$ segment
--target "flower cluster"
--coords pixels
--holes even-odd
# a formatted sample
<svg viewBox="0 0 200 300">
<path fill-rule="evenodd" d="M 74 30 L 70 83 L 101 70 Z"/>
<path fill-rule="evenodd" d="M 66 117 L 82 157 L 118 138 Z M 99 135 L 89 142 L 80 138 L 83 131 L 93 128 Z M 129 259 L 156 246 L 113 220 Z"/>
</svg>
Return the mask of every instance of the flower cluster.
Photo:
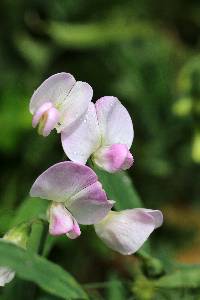
<svg viewBox="0 0 200 300">
<path fill-rule="evenodd" d="M 133 140 L 134 134 L 132 121 L 128 112 L 116 97 L 106 96 L 97 100 L 95 104 L 91 102 L 94 91 L 88 83 L 76 81 L 72 75 L 64 72 L 53 75 L 43 82 L 34 93 L 30 101 L 30 111 L 33 115 L 33 127 L 38 126 L 38 133 L 47 137 L 54 128 L 61 134 L 61 140 L 64 151 L 71 161 L 66 161 L 55 164 L 48 169 L 37 178 L 32 187 L 30 193 L 31 197 L 38 197 L 52 201 L 48 211 L 49 225 L 49 234 L 54 235 L 66 235 L 72 239 L 77 238 L 81 233 L 79 224 L 94 225 L 96 233 L 105 243 L 108 247 L 125 255 L 129 255 L 137 251 L 144 243 L 155 228 L 161 226 L 163 219 L 161 211 L 139 208 L 126 210 L 119 212 L 111 210 L 114 201 L 108 200 L 105 192 L 94 171 L 89 167 L 85 165 L 89 158 L 99 167 L 110 173 L 128 169 L 132 166 L 134 160 L 130 150 Z"/>
<path fill-rule="evenodd" d="M 154 229 L 162 225 L 163 217 L 161 211 L 139 208 L 129 209 L 118 212 L 111 210 L 115 201 L 109 200 L 96 174 L 90 167 L 86 166 L 87 161 L 90 157 L 94 164 L 110 173 L 114 173 L 131 167 L 134 161 L 133 157 L 130 151 L 134 136 L 133 125 L 129 113 L 116 97 L 106 96 L 97 100 L 95 104 L 91 102 L 94 91 L 88 83 L 77 81 L 71 74 L 62 72 L 54 75 L 43 82 L 34 93 L 30 101 L 30 111 L 33 115 L 32 124 L 34 128 L 38 126 L 38 133 L 46 137 L 55 129 L 61 134 L 61 140 L 64 151 L 70 160 L 58 163 L 50 167 L 37 178 L 30 191 L 30 195 L 51 201 L 48 209 L 49 231 L 50 235 L 65 235 L 72 240 L 81 235 L 80 225 L 94 225 L 96 233 L 108 247 L 124 255 L 130 255 L 137 251 L 147 239 Z M 27 225 L 22 225 L 11 230 L 2 238 L 8 241 L 26 249 L 26 243 L 28 238 Z M 0 287 L 13 280 L 15 272 L 8 267 L 0 266 Z"/>
</svg>

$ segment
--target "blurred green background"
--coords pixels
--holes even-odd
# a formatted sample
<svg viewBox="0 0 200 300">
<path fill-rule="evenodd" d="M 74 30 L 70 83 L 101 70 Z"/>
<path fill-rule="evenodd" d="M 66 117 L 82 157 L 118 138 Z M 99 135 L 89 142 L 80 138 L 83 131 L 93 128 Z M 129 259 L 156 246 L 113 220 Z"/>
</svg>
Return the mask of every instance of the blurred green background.
<svg viewBox="0 0 200 300">
<path fill-rule="evenodd" d="M 72 73 L 77 80 L 87 81 L 94 88 L 94 101 L 105 95 L 117 96 L 130 112 L 134 124 L 135 138 L 132 149 L 135 159 L 135 165 L 129 172 L 133 183 L 143 202 L 144 207 L 163 210 L 165 221 L 163 227 L 153 234 L 150 241 L 153 256 L 160 258 L 168 265 L 172 263 L 200 264 L 200 110 L 200 1 L 172 0 L 164 2 L 156 0 L 137 1 L 125 0 L 54 0 L 48 1 L 0 0 L 0 18 L 1 22 L 0 37 L 0 150 L 1 154 L 0 203 L 0 232 L 2 236 L 10 227 L 20 206 L 27 197 L 30 188 L 34 179 L 49 166 L 64 159 L 59 136 L 55 133 L 44 139 L 31 127 L 31 116 L 28 110 L 29 100 L 35 88 L 45 79 L 52 74 L 63 71 Z M 135 263 L 134 258 L 123 257 L 107 249 L 97 238 L 92 227 L 87 227 L 79 239 L 72 241 L 60 238 L 48 255 L 50 259 L 61 265 L 74 275 L 81 283 L 104 281 L 111 277 L 123 279 L 130 277 L 128 269 Z M 180 299 L 196 299 L 200 293 L 194 295 L 185 291 L 159 294 L 158 298 L 138 298 L 136 290 L 132 296 L 119 298 L 111 291 L 94 290 L 94 299 Z M 4 290 L 6 299 L 15 299 L 9 296 L 12 284 Z M 36 299 L 30 294 L 28 299 Z"/>
</svg>

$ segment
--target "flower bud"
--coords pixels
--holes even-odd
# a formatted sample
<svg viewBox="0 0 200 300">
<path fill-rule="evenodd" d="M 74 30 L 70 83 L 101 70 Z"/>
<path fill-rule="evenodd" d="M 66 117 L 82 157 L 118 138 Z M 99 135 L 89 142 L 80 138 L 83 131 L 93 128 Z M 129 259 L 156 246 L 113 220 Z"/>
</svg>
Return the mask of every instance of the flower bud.
<svg viewBox="0 0 200 300">
<path fill-rule="evenodd" d="M 10 229 L 3 237 L 4 240 L 9 241 L 15 244 L 20 247 L 24 248 L 25 249 L 27 248 L 27 244 L 30 232 L 30 225 L 26 223 L 27 224 L 22 224 L 13 228 Z"/>
<path fill-rule="evenodd" d="M 81 233 L 78 223 L 68 210 L 67 210 L 63 204 L 58 203 L 54 203 L 50 206 L 49 215 L 50 222 L 49 227 L 49 233 L 52 235 L 59 235 L 66 234 L 69 238 L 74 239 L 78 237 Z"/>
<path fill-rule="evenodd" d="M 113 173 L 117 171 L 129 169 L 132 165 L 134 161 L 133 157 L 128 148 L 125 144 L 114 144 L 110 146 L 102 147 L 94 153 L 94 160 L 97 165 L 101 168 L 111 173 Z"/>
</svg>

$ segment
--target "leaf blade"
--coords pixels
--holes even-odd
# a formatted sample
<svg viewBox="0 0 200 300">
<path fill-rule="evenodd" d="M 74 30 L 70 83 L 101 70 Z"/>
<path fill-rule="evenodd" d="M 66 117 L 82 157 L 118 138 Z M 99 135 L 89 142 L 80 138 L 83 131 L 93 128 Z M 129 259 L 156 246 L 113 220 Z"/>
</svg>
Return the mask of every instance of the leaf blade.
<svg viewBox="0 0 200 300">
<path fill-rule="evenodd" d="M 127 173 L 125 172 L 119 172 L 114 174 L 110 174 L 104 171 L 97 168 L 95 168 L 95 172 L 96 172 L 102 184 L 108 195 L 109 199 L 116 201 L 115 206 L 116 210 L 121 210 L 125 209 L 138 208 L 143 206 L 138 194 L 137 193 Z"/>
<path fill-rule="evenodd" d="M 81 287 L 71 275 L 59 266 L 51 262 L 44 258 L 37 255 L 30 251 L 25 251 L 25 250 L 3 240 L 0 240 L 0 266 L 7 266 L 16 271 L 17 274 L 21 279 L 34 282 L 44 290 L 51 294 L 62 298 L 67 300 L 70 299 L 88 299 L 87 295 Z"/>
</svg>

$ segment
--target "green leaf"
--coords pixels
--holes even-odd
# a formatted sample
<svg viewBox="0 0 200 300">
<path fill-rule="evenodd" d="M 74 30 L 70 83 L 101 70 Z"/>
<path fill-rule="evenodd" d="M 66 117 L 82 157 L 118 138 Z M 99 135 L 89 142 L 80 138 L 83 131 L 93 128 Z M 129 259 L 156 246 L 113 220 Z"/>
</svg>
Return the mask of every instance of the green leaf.
<svg viewBox="0 0 200 300">
<path fill-rule="evenodd" d="M 46 296 L 42 296 L 37 299 L 38 300 L 59 300 L 61 299 L 54 296 L 48 296 L 50 295 Z"/>
<path fill-rule="evenodd" d="M 55 43 L 63 47 L 82 48 L 100 47 L 105 45 L 108 43 L 117 43 L 117 44 L 132 40 L 133 38 L 137 39 L 138 38 L 149 36 L 154 36 L 154 30 L 150 24 L 142 22 L 142 23 L 134 21 L 127 27 L 125 20 L 121 20 L 121 18 L 112 18 L 112 22 L 109 17 L 109 22 L 99 23 L 78 24 L 74 24 L 59 22 L 50 22 L 49 25 L 44 28 L 46 32 L 52 39 Z"/>
<path fill-rule="evenodd" d="M 107 194 L 109 199 L 112 200 L 116 201 L 115 206 L 117 210 L 129 209 L 133 208 L 142 207 L 142 203 L 129 177 L 127 173 L 125 172 L 121 172 L 113 174 L 110 174 L 95 167 L 95 171 L 97 174 L 101 183 Z"/>
<path fill-rule="evenodd" d="M 21 205 L 18 209 L 13 220 L 12 225 L 13 226 L 17 225 L 20 223 L 24 222 L 28 222 L 32 219 L 37 219 L 38 217 L 42 217 L 46 216 L 46 212 L 49 202 L 43 199 L 37 198 L 32 198 L 28 197 Z"/>
<path fill-rule="evenodd" d="M 32 66 L 39 69 L 40 70 L 44 68 L 48 64 L 52 54 L 52 48 L 49 47 L 45 44 L 37 40 L 26 34 L 20 34 L 15 36 L 15 43 L 17 48 L 28 63 Z"/>
<path fill-rule="evenodd" d="M 22 279 L 33 282 L 49 293 L 67 300 L 70 299 L 88 299 L 87 295 L 81 287 L 71 275 L 59 266 L 37 255 L 30 251 L 26 251 L 20 248 L 15 245 L 2 240 L 0 242 L 0 265 L 7 266 L 16 271 L 17 276 L 18 276 Z"/>
<path fill-rule="evenodd" d="M 174 289 L 181 288 L 199 288 L 200 286 L 200 266 L 192 266 L 192 267 L 179 270 L 163 277 L 157 281 L 155 282 L 156 287 L 163 288 L 171 289 L 176 288 Z"/>
</svg>

